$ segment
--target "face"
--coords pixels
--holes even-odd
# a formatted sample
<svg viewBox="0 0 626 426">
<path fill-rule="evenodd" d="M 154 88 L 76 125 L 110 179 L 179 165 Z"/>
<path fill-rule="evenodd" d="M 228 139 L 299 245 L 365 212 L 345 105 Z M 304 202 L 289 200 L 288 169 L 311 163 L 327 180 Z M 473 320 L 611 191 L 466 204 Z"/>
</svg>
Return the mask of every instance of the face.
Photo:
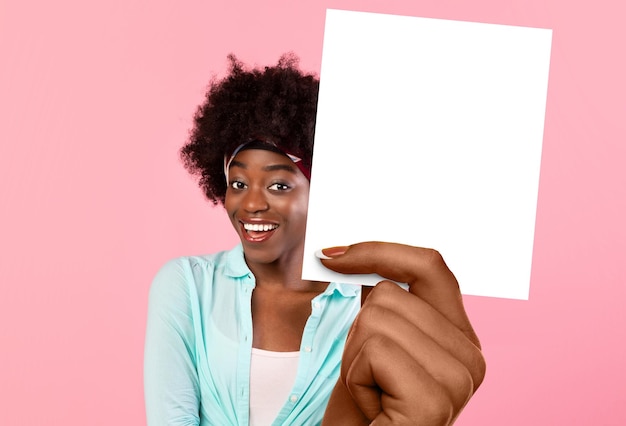
<svg viewBox="0 0 626 426">
<path fill-rule="evenodd" d="M 241 240 L 247 262 L 264 264 L 293 259 L 301 262 L 306 222 L 309 191 L 309 181 L 288 157 L 274 152 L 260 149 L 250 149 L 239 152 L 230 163 L 228 174 L 228 185 L 224 205 L 233 225 Z"/>
</svg>

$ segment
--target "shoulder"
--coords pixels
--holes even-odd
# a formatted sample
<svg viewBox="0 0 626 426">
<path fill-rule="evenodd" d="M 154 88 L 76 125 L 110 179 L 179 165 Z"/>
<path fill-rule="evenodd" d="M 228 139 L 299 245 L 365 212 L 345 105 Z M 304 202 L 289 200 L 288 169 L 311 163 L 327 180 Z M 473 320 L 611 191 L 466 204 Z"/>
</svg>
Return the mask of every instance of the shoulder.
<svg viewBox="0 0 626 426">
<path fill-rule="evenodd" d="M 243 254 L 238 256 L 238 246 L 231 250 L 218 252 L 213 254 L 194 256 L 183 256 L 169 260 L 159 269 L 154 278 L 150 290 L 150 298 L 166 299 L 174 297 L 177 295 L 188 295 L 193 289 L 212 282 L 216 274 L 220 275 L 238 263 L 237 260 L 241 257 L 241 262 L 245 264 L 243 260 Z"/>
</svg>

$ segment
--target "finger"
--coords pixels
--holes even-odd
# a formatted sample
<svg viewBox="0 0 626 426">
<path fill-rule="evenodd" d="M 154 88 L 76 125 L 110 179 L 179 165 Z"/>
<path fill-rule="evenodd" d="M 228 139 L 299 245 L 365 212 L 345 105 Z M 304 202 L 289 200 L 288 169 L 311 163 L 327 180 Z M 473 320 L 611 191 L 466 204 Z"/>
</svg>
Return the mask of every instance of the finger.
<svg viewBox="0 0 626 426">
<path fill-rule="evenodd" d="M 404 317 L 391 310 L 370 304 L 361 310 L 354 323 L 353 328 L 344 348 L 344 355 L 342 361 L 342 377 L 347 379 L 355 361 L 363 349 L 369 342 L 382 339 L 392 342 L 420 366 L 422 370 L 428 374 L 446 389 L 452 402 L 457 409 L 462 408 L 474 391 L 474 376 L 464 364 L 457 358 L 458 347 L 462 348 L 461 355 L 464 355 L 465 350 L 462 343 L 452 342 L 453 351 L 448 350 Z M 383 348 L 380 354 L 376 354 L 375 359 L 390 364 L 395 364 L 395 353 Z M 458 335 L 467 347 L 472 348 L 473 346 L 464 335 L 457 330 Z M 402 370 L 398 370 L 395 376 L 403 378 Z"/>
<path fill-rule="evenodd" d="M 367 322 L 373 323 L 373 327 L 363 326 L 365 338 L 384 323 L 385 327 L 379 332 L 388 334 L 395 339 L 402 341 L 405 346 L 415 346 L 409 331 L 401 332 L 403 325 L 393 326 L 387 323 L 390 312 L 404 324 L 411 324 L 442 348 L 456 358 L 471 374 L 475 391 L 482 382 L 485 374 L 485 361 L 482 353 L 468 334 L 458 328 L 431 306 L 419 298 L 412 295 L 390 282 L 381 282 L 373 291 L 357 320 L 357 327 L 361 327 L 362 318 Z"/>
<path fill-rule="evenodd" d="M 322 263 L 328 268 L 337 272 L 350 274 L 375 273 L 385 278 L 409 284 L 409 291 L 422 299 L 439 311 L 449 320 L 469 336 L 476 345 L 481 346 L 466 314 L 456 279 L 445 263 L 442 256 L 435 250 L 392 243 L 374 242 L 366 242 L 352 245 L 347 247 L 323 250 L 324 254 L 333 257 L 329 259 L 321 259 Z"/>
<path fill-rule="evenodd" d="M 366 426 L 370 424 L 369 420 L 365 417 L 356 404 L 342 380 L 338 380 L 331 394 L 323 419 L 322 426 L 334 426 L 338 425 L 347 426 Z"/>
<path fill-rule="evenodd" d="M 363 242 L 344 247 L 339 247 L 331 249 L 325 249 L 321 252 L 331 258 L 320 260 L 328 268 L 337 272 L 349 274 L 360 274 L 377 273 L 385 278 L 399 282 L 409 283 L 417 278 L 426 279 L 440 277 L 444 273 L 445 278 L 451 278 L 442 270 L 431 270 L 431 264 L 434 250 L 430 249 L 393 243 L 379 242 Z"/>
<path fill-rule="evenodd" d="M 354 359 L 346 378 L 347 388 L 356 404 L 373 425 L 414 425 L 416 419 L 420 419 L 420 424 L 429 425 L 448 425 L 456 416 L 462 407 L 455 406 L 446 389 L 417 363 L 410 354 L 391 340 L 382 337 L 367 341 Z"/>
</svg>

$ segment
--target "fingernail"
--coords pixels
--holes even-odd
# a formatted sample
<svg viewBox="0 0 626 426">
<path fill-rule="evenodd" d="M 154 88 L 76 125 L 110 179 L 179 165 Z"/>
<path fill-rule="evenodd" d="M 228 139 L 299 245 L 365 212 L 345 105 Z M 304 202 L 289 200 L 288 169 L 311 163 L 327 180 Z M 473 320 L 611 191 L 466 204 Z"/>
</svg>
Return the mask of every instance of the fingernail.
<svg viewBox="0 0 626 426">
<path fill-rule="evenodd" d="M 348 247 L 346 246 L 340 246 L 336 247 L 327 248 L 320 250 L 316 251 L 315 256 L 321 259 L 330 259 L 338 257 L 342 255 L 347 251 Z"/>
</svg>

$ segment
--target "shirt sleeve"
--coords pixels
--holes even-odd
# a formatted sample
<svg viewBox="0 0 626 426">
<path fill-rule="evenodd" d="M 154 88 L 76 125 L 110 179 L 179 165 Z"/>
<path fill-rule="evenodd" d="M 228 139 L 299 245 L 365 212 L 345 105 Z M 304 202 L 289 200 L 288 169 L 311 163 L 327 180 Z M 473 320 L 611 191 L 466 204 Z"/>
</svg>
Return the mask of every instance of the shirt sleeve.
<svg viewBox="0 0 626 426">
<path fill-rule="evenodd" d="M 144 358 L 144 390 L 147 418 L 147 425 L 152 426 L 184 426 L 199 425 L 199 414 L 200 394 L 196 363 L 194 328 L 192 317 L 189 284 L 190 274 L 185 273 L 185 259 L 176 259 L 165 264 L 157 274 L 150 288 Z"/>
</svg>

